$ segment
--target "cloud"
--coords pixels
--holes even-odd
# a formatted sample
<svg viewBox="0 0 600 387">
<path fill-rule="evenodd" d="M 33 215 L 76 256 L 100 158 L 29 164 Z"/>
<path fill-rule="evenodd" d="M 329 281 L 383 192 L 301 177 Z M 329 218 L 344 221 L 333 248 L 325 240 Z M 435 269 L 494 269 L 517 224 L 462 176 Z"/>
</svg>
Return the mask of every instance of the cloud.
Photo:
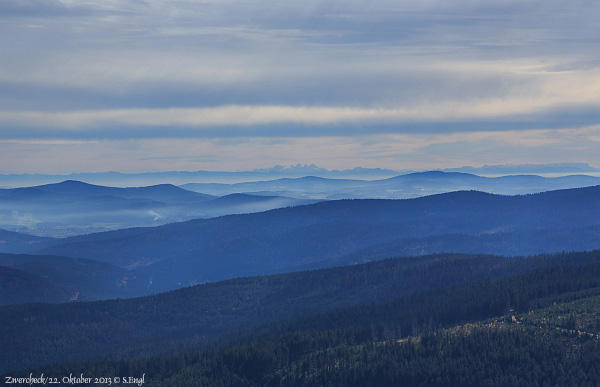
<svg viewBox="0 0 600 387">
<path fill-rule="evenodd" d="M 91 159 L 113 169 L 162 169 L 160 162 L 182 168 L 218 165 L 232 156 L 240 166 L 268 167 L 272 164 L 318 163 L 337 168 L 362 165 L 396 167 L 394 163 L 468 162 L 481 165 L 505 157 L 524 158 L 517 153 L 525 147 L 541 160 L 553 155 L 571 161 L 590 162 L 586 152 L 572 150 L 597 144 L 562 135 L 561 128 L 580 127 L 594 128 L 600 121 L 600 45 L 599 2 L 475 0 L 373 1 L 258 1 L 209 0 L 200 2 L 156 0 L 137 2 L 108 1 L 6 0 L 0 3 L 0 129 L 1 165 L 30 170 L 34 159 L 42 169 L 56 162 L 58 169 L 61 149 L 91 169 Z M 197 145 L 207 157 L 189 152 L 187 159 L 178 159 L 177 147 L 167 147 L 156 156 L 148 144 L 186 144 L 182 137 Z M 27 154 L 38 152 L 46 158 L 9 158 L 11 147 Z M 301 151 L 316 159 L 303 159 Z M 89 152 L 76 153 L 75 146 Z"/>
<path fill-rule="evenodd" d="M 128 137 L 119 132 L 123 128 L 127 129 L 130 137 L 163 137 L 179 131 L 180 135 L 197 136 L 209 135 L 216 136 L 215 127 L 233 127 L 234 134 L 243 137 L 262 134 L 255 127 L 278 125 L 279 136 L 293 136 L 297 134 L 296 125 L 317 126 L 327 134 L 327 125 L 333 125 L 331 130 L 338 132 L 340 124 L 361 125 L 370 133 L 379 131 L 377 125 L 383 125 L 383 131 L 391 131 L 390 126 L 400 125 L 397 130 L 403 132 L 402 125 L 429 123 L 473 122 L 483 128 L 482 121 L 507 120 L 511 123 L 520 117 L 527 121 L 531 115 L 539 115 L 560 110 L 565 112 L 574 107 L 579 114 L 581 106 L 596 109 L 600 107 L 600 81 L 572 78 L 567 81 L 557 78 L 554 91 L 548 85 L 543 96 L 520 96 L 474 100 L 444 101 L 424 103 L 413 106 L 394 108 L 328 107 L 294 106 L 242 106 L 238 105 L 196 108 L 119 109 L 87 111 L 49 112 L 21 111 L 0 111 L 0 124 L 4 127 L 16 127 L 28 137 L 47 136 L 47 132 L 57 130 L 65 136 L 85 136 L 88 131 L 93 137 L 97 131 L 105 131 L 107 137 Z M 163 132 L 147 130 L 148 128 L 165 128 Z M 445 132 L 465 131 L 458 127 Z M 10 138 L 12 132 L 4 131 L 4 136 Z M 291 130 L 286 134 L 286 125 L 290 125 Z M 117 128 L 114 134 L 110 128 Z M 590 118 L 597 119 L 597 115 Z"/>
<path fill-rule="evenodd" d="M 47 143 L 34 140 L 14 142 L 0 141 L 0 153 L 5 161 L 1 164 L 0 173 L 20 172 L 41 173 L 101 172 L 114 170 L 126 172 L 185 170 L 247 170 L 255 168 L 266 168 L 279 164 L 288 165 L 303 164 L 309 161 L 329 169 L 344 169 L 356 166 L 373 167 L 389 166 L 395 169 L 410 169 L 419 170 L 489 164 L 515 163 L 520 164 L 552 163 L 558 160 L 569 162 L 589 161 L 591 166 L 600 167 L 596 161 L 600 150 L 600 125 L 580 128 L 544 129 L 524 131 L 517 130 L 492 132 L 481 131 L 446 134 L 376 134 L 362 137 L 346 136 L 299 137 L 281 138 L 275 141 L 271 138 L 217 139 L 210 138 L 111 140 Z"/>
</svg>

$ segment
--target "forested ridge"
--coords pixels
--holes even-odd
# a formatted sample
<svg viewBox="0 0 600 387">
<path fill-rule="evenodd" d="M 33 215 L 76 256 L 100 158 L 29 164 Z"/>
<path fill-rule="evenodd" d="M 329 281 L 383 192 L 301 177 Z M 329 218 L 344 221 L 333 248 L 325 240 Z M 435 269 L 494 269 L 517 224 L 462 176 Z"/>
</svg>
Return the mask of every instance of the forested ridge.
<svg viewBox="0 0 600 387">
<path fill-rule="evenodd" d="M 155 227 L 131 228 L 59 239 L 39 238 L 0 230 L 0 250 L 19 254 L 9 258 L 11 267 L 42 278 L 40 282 L 48 282 L 46 287 L 28 286 L 25 273 L 5 270 L 2 279 L 16 285 L 0 296 L 0 304 L 12 304 L 22 302 L 66 302 L 75 297 L 79 300 L 92 300 L 133 297 L 154 294 L 188 286 L 242 277 L 294 272 L 369 262 L 396 256 L 419 256 L 444 252 L 517 256 L 566 251 L 588 251 L 600 248 L 600 186 L 520 196 L 504 196 L 472 191 L 461 191 L 404 200 L 379 200 L 373 199 L 337 200 L 243 215 L 233 215 L 175 223 Z M 171 197 L 173 188 L 153 187 L 157 194 Z M 22 254 L 40 254 L 50 258 L 40 262 Z M 45 290 L 51 287 L 62 289 L 54 294 Z M 176 190 L 178 196 L 197 195 Z M 84 192 L 91 187 L 83 185 Z"/>
<path fill-rule="evenodd" d="M 451 385 L 459 380 L 465 385 L 476 385 L 484 379 L 492 385 L 507 385 L 512 371 L 493 366 L 496 354 L 507 352 L 507 364 L 522 367 L 516 374 L 518 385 L 534 385 L 543 382 L 544 368 L 562 364 L 566 373 L 554 377 L 554 384 L 560 385 L 560 376 L 584 386 L 593 376 L 593 362 L 584 367 L 572 357 L 596 359 L 596 340 L 589 339 L 574 353 L 561 337 L 538 335 L 530 330 L 507 330 L 506 326 L 484 324 L 459 334 L 441 329 L 500 316 L 500 321 L 512 321 L 512 313 L 519 317 L 542 308 L 553 308 L 582 299 L 596 299 L 600 293 L 600 265 L 598 252 L 546 255 L 548 267 L 540 268 L 544 256 L 521 258 L 538 267 L 521 274 L 424 291 L 386 300 L 357 302 L 352 305 L 325 309 L 319 313 L 303 312 L 300 316 L 274 319 L 266 307 L 256 314 L 255 329 L 250 325 L 231 330 L 226 337 L 212 342 L 214 348 L 198 352 L 193 346 L 184 347 L 182 343 L 197 340 L 203 332 L 189 320 L 197 312 L 176 301 L 186 291 L 206 292 L 207 287 L 196 287 L 142 299 L 62 305 L 77 309 L 69 309 L 70 326 L 50 312 L 59 305 L 32 305 L 4 309 L 3 338 L 27 335 L 26 330 L 50 335 L 50 340 L 72 340 L 77 347 L 93 351 L 92 342 L 76 342 L 85 338 L 106 335 L 106 340 L 119 341 L 119 319 L 135 315 L 125 303 L 146 300 L 136 305 L 137 310 L 152 310 L 152 301 L 166 296 L 175 310 L 188 310 L 162 322 L 173 328 L 160 334 L 149 325 L 142 327 L 135 351 L 129 350 L 124 360 L 109 360 L 41 367 L 46 374 L 68 372 L 93 374 L 143 374 L 154 385 L 328 385 L 392 385 L 404 380 L 411 385 Z M 336 270 L 339 277 L 354 282 L 378 266 L 370 265 L 294 274 L 308 289 L 323 280 Z M 583 318 L 583 309 L 573 309 L 559 327 L 576 327 L 584 321 L 588 330 L 597 320 L 598 302 L 586 305 L 587 317 Z M 278 298 L 293 290 L 282 286 L 294 282 L 272 276 L 236 280 L 252 288 L 251 280 L 278 283 Z M 463 270 L 461 263 L 470 261 L 468 256 L 437 256 L 428 259 L 443 263 L 444 271 L 454 266 Z M 147 357 L 157 351 L 157 345 L 176 354 Z M 23 318 L 42 319 L 43 324 L 20 324 Z M 52 338 L 53 332 L 68 331 L 62 339 Z M 476 364 L 485 365 L 484 372 L 473 369 Z M 29 339 L 37 342 L 39 351 L 45 348 L 30 334 Z M 380 268 L 380 274 L 392 271 L 388 266 Z M 439 354 L 457 352 L 451 359 Z M 218 285 L 233 288 L 233 284 L 227 281 Z M 408 266 L 415 260 L 397 260 Z M 225 288 L 213 287 L 215 294 L 221 293 Z M 499 257 L 470 257 L 482 260 Z M 309 301 L 317 304 L 322 295 Z M 343 269 L 352 269 L 354 274 L 344 273 Z M 484 356 L 477 363 L 470 358 Z M 111 307 L 121 308 L 114 315 Z M 396 260 L 387 260 L 384 264 L 391 265 Z M 155 319 L 167 318 L 157 313 Z M 522 328 L 524 322 L 512 324 Z"/>
<path fill-rule="evenodd" d="M 0 253 L 0 305 L 40 302 L 55 303 L 74 301 L 89 301 L 109 298 L 142 296 L 146 293 L 149 279 L 138 273 L 101 262 L 84 259 L 77 259 L 66 257 L 41 255 L 7 254 Z"/>
<path fill-rule="evenodd" d="M 264 275 L 359 263 L 396 256 L 419 255 L 442 252 L 485 253 L 504 255 L 523 255 L 565 251 L 582 251 L 600 248 L 598 222 L 600 214 L 600 186 L 517 196 L 504 196 L 472 191 L 461 191 L 403 200 L 338 200 L 243 215 L 232 215 L 209 219 L 200 219 L 148 228 L 129 229 L 67 238 L 37 252 L 97 260 L 128 268 L 137 267 L 153 280 L 149 291 L 160 292 L 190 285 L 250 275 Z"/>
</svg>

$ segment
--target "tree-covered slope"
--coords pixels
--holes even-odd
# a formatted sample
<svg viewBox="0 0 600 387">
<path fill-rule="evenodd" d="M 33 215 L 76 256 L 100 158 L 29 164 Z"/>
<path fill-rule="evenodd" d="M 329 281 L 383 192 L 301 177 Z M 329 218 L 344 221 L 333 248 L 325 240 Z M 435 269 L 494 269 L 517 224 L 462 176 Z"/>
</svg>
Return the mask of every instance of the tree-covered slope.
<svg viewBox="0 0 600 387">
<path fill-rule="evenodd" d="M 0 252 L 5 253 L 27 253 L 47 247 L 57 241 L 57 239 L 40 237 L 0 229 Z"/>
<path fill-rule="evenodd" d="M 2 281 L 3 290 L 0 294 L 0 305 L 15 304 L 27 302 L 44 302 L 51 303 L 75 301 L 86 301 L 113 298 L 129 298 L 147 294 L 150 279 L 137 272 L 120 268 L 106 263 L 91 260 L 66 257 L 42 255 L 8 254 L 0 254 L 0 266 L 3 270 Z M 28 280 L 23 281 L 25 273 Z M 41 293 L 40 288 L 47 289 Z"/>
<path fill-rule="evenodd" d="M 210 344 L 222 343 L 244 336 L 249 329 L 267 325 L 257 336 L 307 329 L 333 329 L 376 323 L 384 326 L 386 331 L 412 334 L 447 324 L 493 316 L 514 304 L 515 308 L 528 307 L 532 300 L 569 291 L 600 286 L 600 252 L 509 259 L 490 256 L 441 255 L 410 259 L 395 259 L 356 266 L 272 276 L 245 278 L 183 289 L 163 294 L 136 299 L 54 305 L 32 304 L 0 307 L 0 345 L 12 351 L 0 354 L 4 372 L 61 361 L 90 360 L 106 357 L 124 358 L 202 348 Z M 544 268 L 554 267 L 506 282 L 487 282 L 477 285 L 464 285 L 487 278 L 495 278 Z M 462 284 L 467 287 L 447 289 Z"/>
<path fill-rule="evenodd" d="M 35 275 L 19 269 L 4 266 L 0 266 L 0 305 L 17 304 L 39 302 L 56 303 L 68 301 L 73 295 L 71 290 L 46 278 Z"/>
<path fill-rule="evenodd" d="M 314 316 L 308 315 L 282 323 L 268 325 L 258 330 L 246 332 L 245 338 L 236 344 L 202 351 L 159 356 L 49 366 L 10 375 L 46 374 L 51 375 L 75 374 L 143 377 L 150 386 L 195 386 L 200 385 L 223 386 L 302 386 L 323 385 L 376 386 L 409 385 L 440 386 L 466 385 L 519 386 L 562 385 L 576 386 L 595 385 L 600 375 L 600 264 L 592 263 L 578 266 L 561 266 L 528 272 L 520 275 L 431 291 L 384 302 L 340 308 Z"/>
<path fill-rule="evenodd" d="M 540 243 L 547 232 L 561 235 L 595 227 L 600 224 L 600 186 L 522 196 L 501 196 L 475 192 L 456 192 L 408 200 L 341 200 L 251 214 L 230 216 L 165 225 L 161 227 L 119 231 L 68 238 L 60 244 L 40 251 L 40 253 L 80 257 L 108 262 L 123 267 L 147 266 L 144 271 L 155 279 L 156 291 L 162 291 L 184 285 L 220 280 L 248 274 L 257 275 L 284 272 L 343 264 L 345 256 L 379 245 L 400 241 L 395 247 L 399 251 L 497 253 L 511 252 L 515 255 L 600 248 L 600 242 L 595 238 L 553 238 L 549 244 Z M 457 234 L 474 242 L 469 244 L 451 236 Z M 520 242 L 512 245 L 516 237 Z"/>
</svg>

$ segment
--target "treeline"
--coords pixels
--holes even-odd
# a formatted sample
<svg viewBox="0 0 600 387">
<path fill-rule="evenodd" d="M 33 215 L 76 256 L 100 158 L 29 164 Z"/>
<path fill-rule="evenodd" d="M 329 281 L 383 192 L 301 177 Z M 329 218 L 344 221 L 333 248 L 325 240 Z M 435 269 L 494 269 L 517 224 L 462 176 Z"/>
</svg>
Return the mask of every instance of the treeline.
<svg viewBox="0 0 600 387">
<path fill-rule="evenodd" d="M 443 251 L 524 255 L 549 251 L 599 249 L 597 228 L 600 211 L 600 186 L 524 196 L 501 196 L 475 192 L 454 192 L 407 200 L 380 200 L 370 199 L 333 201 L 244 215 L 234 215 L 202 220 L 196 220 L 142 229 L 131 229 L 67 238 L 39 253 L 94 259 L 125 267 L 138 266 L 144 274 L 153 277 L 152 290 L 165 291 L 187 285 L 227 279 L 243 275 L 260 275 L 311 269 L 348 263 L 345 257 L 371 247 L 409 238 L 398 243 L 398 251 L 385 250 L 385 257 L 410 254 L 418 255 Z M 456 238 L 449 234 L 462 234 L 468 237 Z M 491 237 L 490 230 L 496 231 Z"/>
<path fill-rule="evenodd" d="M 591 385 L 589 381 L 600 375 L 597 339 L 579 343 L 577 352 L 552 335 L 538 336 L 527 331 L 476 331 L 469 335 L 431 334 L 438 329 L 495 316 L 504 316 L 510 321 L 509 313 L 523 312 L 580 297 L 600 294 L 600 263 L 535 270 L 516 276 L 436 290 L 383 302 L 346 307 L 323 313 L 274 324 L 238 336 L 239 344 L 198 352 L 119 361 L 108 360 L 75 365 L 67 364 L 43 368 L 44 374 L 82 373 L 92 375 L 145 375 L 155 385 L 209 385 L 214 386 L 289 385 L 426 385 Z M 397 343 L 399 339 L 422 334 L 421 341 Z"/>
<path fill-rule="evenodd" d="M 371 336 L 371 340 L 386 340 L 418 335 L 453 325 L 514 313 L 520 313 L 549 306 L 558 301 L 562 302 L 579 297 L 586 290 L 594 294 L 600 287 L 600 264 L 590 264 L 582 266 L 542 269 L 511 277 L 459 286 L 448 289 L 439 289 L 383 302 L 339 308 L 331 311 L 308 316 L 303 316 L 290 321 L 272 324 L 267 327 L 255 330 L 249 337 L 255 339 L 290 332 L 308 330 L 319 331 L 361 327 L 370 332 L 377 332 L 379 336 Z"/>
<path fill-rule="evenodd" d="M 72 293 L 63 287 L 56 284 L 46 279 L 24 271 L 9 267 L 0 265 L 0 305 L 15 304 L 31 302 L 42 300 L 49 302 L 64 302 L 68 300 Z"/>
<path fill-rule="evenodd" d="M 435 306 L 432 297 L 442 297 L 439 302 L 442 306 L 454 304 L 451 298 L 458 296 L 425 295 L 431 308 L 425 310 L 418 299 L 400 297 L 492 278 L 496 278 L 548 266 L 577 265 L 600 261 L 600 251 L 586 253 L 557 254 L 525 258 L 510 258 L 476 255 L 444 254 L 413 258 L 400 258 L 354 266 L 270 276 L 245 278 L 187 288 L 167 293 L 135 299 L 53 305 L 37 304 L 7 306 L 0 308 L 0 346 L 12 350 L 0 352 L 0 373 L 62 361 L 90 360 L 110 356 L 115 359 L 144 356 L 186 350 L 199 350 L 208 346 L 232 342 L 240 337 L 243 331 L 274 323 L 330 311 L 337 308 L 358 305 L 354 317 L 347 319 L 344 315 L 325 317 L 322 322 L 334 321 L 341 326 L 358 319 L 362 313 L 368 318 L 391 316 L 409 309 L 419 321 L 416 327 L 412 320 L 401 327 L 402 333 L 413 334 L 419 332 L 424 323 L 428 329 L 438 326 L 437 315 L 446 309 Z M 485 315 L 499 311 L 509 303 L 496 293 L 489 293 Z M 317 315 L 299 323 L 292 329 L 321 328 Z M 385 305 L 363 306 L 375 302 L 396 299 L 387 310 Z M 446 313 L 466 315 L 460 305 Z M 269 330 L 278 329 L 271 324 Z"/>
<path fill-rule="evenodd" d="M 141 296 L 147 294 L 147 288 L 150 278 L 144 276 L 137 272 L 124 269 L 104 263 L 90 260 L 56 256 L 15 254 L 8 254 L 0 253 L 0 305 L 40 302 L 51 303 L 63 303 L 72 300 L 86 301 L 113 298 Z"/>
<path fill-rule="evenodd" d="M 527 332 L 516 330 L 477 329 L 471 332 L 455 335 L 445 332 L 426 334 L 417 341 L 399 342 L 394 341 L 353 343 L 355 336 L 339 336 L 334 333 L 324 334 L 309 332 L 282 337 L 276 341 L 262 341 L 252 344 L 235 346 L 216 353 L 205 352 L 198 362 L 165 379 L 155 378 L 150 385 L 187 386 L 368 386 L 549 386 L 594 386 L 600 378 L 600 346 L 596 340 L 580 344 L 575 352 L 571 352 L 563 341 L 549 337 L 538 337 Z"/>
<path fill-rule="evenodd" d="M 339 386 L 476 386 L 595 386 L 600 377 L 600 346 L 597 340 L 579 341 L 575 339 L 568 341 L 516 329 L 476 328 L 471 331 L 454 334 L 447 331 L 428 333 L 418 338 L 404 341 L 374 341 L 367 338 L 375 333 L 358 328 L 352 328 L 347 330 L 298 332 L 280 337 L 235 345 L 223 349 L 114 362 L 105 361 L 46 367 L 41 370 L 33 370 L 34 375 L 44 372 L 47 376 L 75 374 L 94 376 L 111 376 L 118 375 L 138 377 L 144 376 L 149 386 Z"/>
</svg>

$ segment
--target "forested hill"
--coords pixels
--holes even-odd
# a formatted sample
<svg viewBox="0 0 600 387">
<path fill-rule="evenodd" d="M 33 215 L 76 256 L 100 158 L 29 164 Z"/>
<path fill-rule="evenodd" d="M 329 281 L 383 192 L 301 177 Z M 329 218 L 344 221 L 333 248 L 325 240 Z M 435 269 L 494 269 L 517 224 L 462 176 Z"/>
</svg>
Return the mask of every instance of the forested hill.
<svg viewBox="0 0 600 387">
<path fill-rule="evenodd" d="M 102 262 L 67 257 L 40 255 L 10 254 L 0 254 L 0 305 L 15 304 L 29 302 L 44 302 L 55 303 L 75 301 L 86 301 L 113 298 L 139 297 L 148 293 L 149 277 L 144 277 L 133 271 L 121 268 Z"/>
<path fill-rule="evenodd" d="M 171 224 L 154 228 L 141 228 L 95 234 L 64 239 L 58 245 L 38 251 L 42 253 L 85 258 L 111 263 L 123 267 L 143 267 L 146 275 L 153 278 L 153 291 L 163 291 L 186 285 L 242 276 L 287 272 L 384 258 L 396 255 L 398 251 L 407 251 L 412 255 L 439 252 L 496 253 L 526 254 L 561 251 L 578 251 L 600 248 L 599 228 L 600 220 L 600 186 L 521 196 L 501 196 L 472 191 L 455 192 L 408 200 L 346 200 L 325 202 L 246 215 L 235 215 Z M 393 249 L 387 249 L 372 256 L 367 253 L 348 261 L 343 258 L 365 249 L 384 245 L 394 242 Z M 462 240 L 448 235 L 469 236 L 469 244 Z M 543 241 L 548 232 L 554 235 L 550 244 Z M 521 242 L 510 251 L 516 237 Z"/>
<path fill-rule="evenodd" d="M 4 253 L 27 253 L 31 251 L 38 250 L 57 242 L 52 238 L 39 237 L 0 229 L 0 241 L 1 251 Z"/>
<path fill-rule="evenodd" d="M 594 252 L 518 259 L 499 262 L 493 257 L 444 256 L 430 257 L 424 262 L 421 275 L 402 271 L 401 267 L 419 267 L 418 260 L 393 260 L 348 268 L 259 278 L 238 282 L 232 281 L 176 291 L 165 295 L 134 300 L 50 306 L 26 305 L 2 309 L 2 346 L 17 349 L 11 357 L 5 355 L 1 362 L 7 370 L 21 368 L 17 361 L 33 364 L 47 362 L 104 358 L 102 351 L 110 345 L 112 358 L 125 357 L 122 361 L 106 360 L 76 364 L 63 364 L 9 374 L 15 376 L 43 373 L 47 376 L 75 374 L 145 377 L 149 385 L 233 385 L 246 386 L 285 385 L 394 385 L 398 383 L 410 385 L 590 385 L 600 375 L 597 336 L 600 331 L 597 315 L 600 311 L 600 254 Z M 522 274 L 422 292 L 406 296 L 392 287 L 383 291 L 390 299 L 371 303 L 361 296 L 389 279 L 400 285 L 403 281 L 403 273 L 417 283 L 431 276 L 440 279 L 447 273 L 465 273 L 465 269 L 488 266 L 484 262 L 494 263 L 484 271 L 494 278 L 492 267 L 508 267 L 518 262 L 534 269 Z M 237 344 L 198 352 L 181 353 L 201 344 L 201 335 L 211 335 L 223 327 L 231 329 L 228 341 L 240 340 Z M 459 334 L 447 331 L 432 335 L 427 333 L 469 322 L 471 327 Z M 235 300 L 235 305 L 219 302 L 217 307 L 211 306 L 209 299 L 223 301 L 229 297 Z M 326 309 L 317 314 L 305 307 L 305 302 Z M 342 292 L 343 287 L 358 283 L 359 291 Z M 239 325 L 227 324 L 227 314 L 235 315 Z M 352 305 L 334 308 L 342 300 L 354 300 Z M 173 354 L 152 358 L 145 357 L 158 351 Z M 288 320 L 283 322 L 280 308 L 286 305 Z M 274 285 L 275 292 L 269 298 L 266 284 Z M 207 325 L 198 325 L 203 316 L 211 322 Z"/>
<path fill-rule="evenodd" d="M 304 200 L 281 197 L 271 197 L 248 195 L 221 198 L 190 191 L 167 184 L 144 187 L 121 188 L 92 185 L 77 181 L 65 181 L 61 183 L 30 187 L 7 189 L 0 189 L 0 228 L 30 233 L 34 235 L 59 238 L 96 232 L 144 226 L 155 226 L 199 218 L 206 218 L 229 214 L 236 214 L 256 212 L 288 206 L 312 203 L 316 200 Z M 11 247 L 0 243 L 0 252 L 12 252 Z"/>
<path fill-rule="evenodd" d="M 550 178 L 534 175 L 512 175 L 497 177 L 484 177 L 468 173 L 433 171 L 404 174 L 389 178 L 377 180 L 363 180 L 333 179 L 314 176 L 306 176 L 299 178 L 287 178 L 263 181 L 251 181 L 233 184 L 191 183 L 180 186 L 186 189 L 216 195 L 224 195 L 234 193 L 256 193 L 262 195 L 280 195 L 299 198 L 317 198 L 330 200 L 351 198 L 358 199 L 368 198 L 391 199 L 412 198 L 460 190 L 474 190 L 491 193 L 513 195 L 534 193 L 562 189 L 592 186 L 600 184 L 600 177 L 581 175 L 573 175 Z"/>
<path fill-rule="evenodd" d="M 414 322 L 416 329 L 434 322 L 454 321 L 488 315 L 488 308 L 494 313 L 510 304 L 525 306 L 529 297 L 542 297 L 548 292 L 595 287 L 600 276 L 596 265 L 600 264 L 600 252 L 550 255 L 523 258 L 459 255 L 435 255 L 419 258 L 399 258 L 355 266 L 271 276 L 244 278 L 197 286 L 144 298 L 53 305 L 29 304 L 0 307 L 0 347 L 12 349 L 0 353 L 0 373 L 57 362 L 100 359 L 107 356 L 122 358 L 195 349 L 231 341 L 249 329 L 277 322 L 283 325 L 266 329 L 265 333 L 314 328 L 334 328 L 360 321 L 384 322 L 399 317 L 406 318 L 402 331 L 410 330 Z M 520 273 L 555 267 L 546 274 L 531 275 L 526 281 L 515 282 L 515 287 L 491 289 L 486 293 L 477 288 L 470 290 L 469 301 L 481 306 L 471 315 L 460 314 L 468 299 L 455 298 L 461 292 L 415 299 L 401 298 L 406 296 Z M 305 320 L 309 316 L 319 312 L 326 314 Z M 374 302 L 386 302 L 380 305 L 365 306 Z M 283 323 L 294 318 L 300 319 L 295 322 Z M 580 274 L 566 275 L 571 270 Z M 334 312 L 339 307 L 351 308 Z"/>
</svg>

